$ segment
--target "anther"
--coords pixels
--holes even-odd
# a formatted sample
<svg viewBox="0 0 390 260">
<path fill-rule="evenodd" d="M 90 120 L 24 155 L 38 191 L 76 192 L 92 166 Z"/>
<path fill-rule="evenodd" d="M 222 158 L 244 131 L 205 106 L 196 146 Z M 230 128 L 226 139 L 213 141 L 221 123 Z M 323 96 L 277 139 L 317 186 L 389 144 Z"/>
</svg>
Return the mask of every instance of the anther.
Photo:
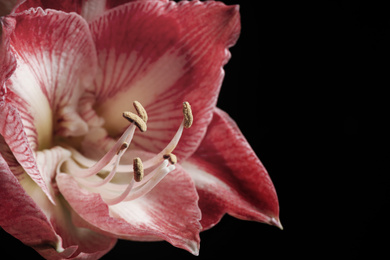
<svg viewBox="0 0 390 260">
<path fill-rule="evenodd" d="M 136 101 L 135 102 L 134 100 L 133 105 L 137 112 L 140 118 L 146 123 L 147 123 L 148 117 L 146 110 L 144 108 L 140 102 Z"/>
<path fill-rule="evenodd" d="M 186 128 L 190 128 L 193 122 L 193 118 L 192 111 L 190 104 L 188 102 L 184 102 L 183 105 L 184 123 L 184 127 Z"/>
<path fill-rule="evenodd" d="M 133 123 L 138 127 L 141 132 L 145 132 L 147 129 L 147 127 L 145 121 L 143 120 L 137 115 L 131 112 L 123 112 L 123 117 L 125 118 L 132 123 Z"/>
<path fill-rule="evenodd" d="M 134 175 L 134 179 L 136 182 L 140 182 L 143 178 L 144 175 L 143 166 L 141 159 L 138 157 L 137 157 L 133 159 L 133 165 Z"/>
<path fill-rule="evenodd" d="M 117 154 L 118 156 L 120 152 L 128 148 L 129 146 L 130 145 L 126 142 L 123 142 L 121 146 L 119 148 L 117 152 Z"/>
<path fill-rule="evenodd" d="M 177 162 L 177 156 L 172 153 L 168 153 L 170 154 L 166 154 L 162 157 L 165 159 L 169 159 L 167 160 L 172 164 L 176 164 Z"/>
</svg>

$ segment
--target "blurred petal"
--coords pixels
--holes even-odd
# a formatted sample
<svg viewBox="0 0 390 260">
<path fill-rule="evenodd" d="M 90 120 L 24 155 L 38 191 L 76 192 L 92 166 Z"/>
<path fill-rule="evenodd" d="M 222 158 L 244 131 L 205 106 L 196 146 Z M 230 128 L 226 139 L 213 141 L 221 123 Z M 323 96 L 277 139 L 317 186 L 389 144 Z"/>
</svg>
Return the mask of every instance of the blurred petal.
<svg viewBox="0 0 390 260">
<path fill-rule="evenodd" d="M 227 213 L 241 219 L 257 221 L 263 222 L 281 227 L 279 220 L 279 208 L 277 196 L 272 182 L 266 170 L 232 119 L 223 111 L 216 109 L 213 118 L 206 135 L 195 155 L 182 164 L 184 169 L 190 174 L 194 181 L 200 197 L 199 203 L 202 213 L 202 219 L 201 223 L 204 229 L 208 229 L 217 223 L 224 214 Z"/>
<path fill-rule="evenodd" d="M 121 112 L 130 109 L 130 101 L 137 100 L 143 104 L 149 114 L 148 131 L 135 137 L 134 143 L 147 151 L 159 152 L 173 136 L 182 119 L 181 104 L 184 100 L 192 104 L 195 121 L 193 125 L 182 138 L 176 152 L 180 158 L 188 157 L 196 148 L 205 132 L 212 115 L 224 74 L 222 67 L 230 56 L 227 48 L 235 43 L 240 29 L 239 13 L 236 6 L 229 7 L 215 1 L 203 2 L 195 1 L 178 3 L 158 1 L 137 1 L 112 9 L 91 23 L 91 30 L 96 43 L 100 71 L 90 92 L 96 93 L 96 105 L 98 113 L 105 119 L 105 126 L 112 136 L 119 134 L 127 123 L 121 119 Z"/>
</svg>

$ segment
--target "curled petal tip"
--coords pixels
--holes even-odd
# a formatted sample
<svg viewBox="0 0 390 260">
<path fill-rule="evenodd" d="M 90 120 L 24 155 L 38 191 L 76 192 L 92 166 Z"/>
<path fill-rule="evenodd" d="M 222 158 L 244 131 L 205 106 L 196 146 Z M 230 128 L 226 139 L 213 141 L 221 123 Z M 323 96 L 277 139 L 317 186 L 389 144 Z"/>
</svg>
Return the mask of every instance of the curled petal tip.
<svg viewBox="0 0 390 260">
<path fill-rule="evenodd" d="M 268 223 L 275 226 L 282 230 L 283 230 L 283 227 L 281 223 L 279 218 L 271 218 L 270 222 Z"/>
</svg>

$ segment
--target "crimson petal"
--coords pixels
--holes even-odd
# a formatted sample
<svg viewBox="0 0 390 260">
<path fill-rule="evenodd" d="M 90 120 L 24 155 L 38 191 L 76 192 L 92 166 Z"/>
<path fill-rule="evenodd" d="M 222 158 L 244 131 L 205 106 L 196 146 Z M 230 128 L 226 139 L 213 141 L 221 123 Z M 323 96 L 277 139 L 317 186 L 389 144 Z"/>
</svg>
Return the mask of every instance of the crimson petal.
<svg viewBox="0 0 390 260">
<path fill-rule="evenodd" d="M 210 228 L 218 222 L 225 213 L 227 213 L 241 219 L 263 222 L 281 227 L 279 220 L 279 208 L 277 196 L 272 182 L 266 170 L 242 134 L 233 120 L 224 112 L 216 108 L 213 119 L 209 126 L 207 133 L 200 146 L 194 155 L 182 164 L 184 169 L 190 174 L 194 181 L 200 197 L 199 203 L 202 213 L 202 219 L 201 223 L 204 229 Z"/>
</svg>

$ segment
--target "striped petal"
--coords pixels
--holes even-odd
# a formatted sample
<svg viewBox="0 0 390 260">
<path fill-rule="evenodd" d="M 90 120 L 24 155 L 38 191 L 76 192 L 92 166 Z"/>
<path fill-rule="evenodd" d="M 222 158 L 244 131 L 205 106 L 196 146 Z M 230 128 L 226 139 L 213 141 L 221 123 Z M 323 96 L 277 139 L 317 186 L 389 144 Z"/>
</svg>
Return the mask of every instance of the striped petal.
<svg viewBox="0 0 390 260">
<path fill-rule="evenodd" d="M 158 152 L 170 141 L 182 119 L 181 106 L 182 101 L 189 101 L 192 105 L 195 120 L 193 126 L 181 140 L 176 152 L 181 158 L 186 157 L 195 150 L 206 130 L 207 126 L 211 119 L 213 110 L 224 74 L 222 68 L 230 56 L 227 48 L 235 43 L 240 29 L 239 16 L 237 6 L 229 7 L 215 1 L 203 2 L 195 1 L 178 3 L 159 1 L 137 1 L 112 9 L 90 24 L 91 29 L 96 45 L 100 70 L 92 88 L 88 91 L 95 94 L 98 114 L 105 119 L 105 127 L 113 137 L 120 133 L 127 123 L 120 119 L 122 111 L 128 110 L 133 100 L 138 100 L 145 106 L 149 116 L 147 132 L 136 136 L 134 141 L 137 146 L 151 152 Z"/>
<path fill-rule="evenodd" d="M 0 17 L 0 96 L 3 97 L 7 91 L 4 84 L 7 79 L 11 76 L 14 71 L 16 67 L 16 61 L 11 51 L 10 46 L 10 36 L 15 26 L 15 22 L 13 19 L 9 19 L 4 17 Z"/>
<path fill-rule="evenodd" d="M 61 239 L 56 233 L 52 225 L 40 208 L 26 192 L 9 168 L 2 156 L 0 154 L 0 225 L 4 230 L 23 242 L 23 243 L 32 247 L 39 252 L 46 255 L 56 256 L 57 258 L 70 256 L 76 251 L 77 247 L 62 248 L 62 243 Z"/>
<path fill-rule="evenodd" d="M 54 203 L 54 199 L 47 186 L 43 177 L 39 171 L 37 165 L 34 155 L 27 138 L 21 118 L 18 111 L 15 107 L 8 103 L 4 101 L 0 101 L 0 133 L 11 150 L 13 155 L 19 163 L 28 174 L 35 183 L 39 186 L 52 202 Z"/>
<path fill-rule="evenodd" d="M 10 43 L 14 51 L 18 66 L 8 81 L 3 86 L 0 117 L 0 132 L 16 159 L 26 172 L 45 193 L 53 203 L 53 198 L 37 166 L 34 151 L 51 146 L 52 138 L 54 129 L 58 134 L 69 135 L 77 135 L 87 131 L 87 126 L 76 113 L 76 102 L 83 85 L 91 80 L 91 74 L 85 71 L 85 67 L 78 68 L 79 65 L 90 65 L 93 72 L 94 51 L 86 23 L 76 15 L 69 15 L 54 11 L 46 12 L 38 9 L 15 15 L 10 20 L 14 19 L 17 25 L 10 35 Z M 58 33 L 53 33 L 54 29 L 58 30 Z M 81 78 L 82 73 L 87 76 Z"/>
<path fill-rule="evenodd" d="M 8 232 L 26 244 L 32 247 L 40 254 L 47 259 L 85 259 L 82 257 L 91 257 L 89 259 L 97 259 L 109 251 L 116 244 L 116 239 L 108 237 L 90 230 L 76 227 L 73 223 L 70 217 L 73 214 L 67 203 L 60 197 L 54 196 L 55 206 L 50 202 L 39 187 L 22 171 L 16 166 L 10 152 L 2 146 L 8 146 L 0 141 L 1 148 L 0 150 L 6 160 L 1 160 L 0 169 L 12 175 L 8 176 L 1 172 L 0 181 L 1 190 L 0 217 L 0 225 Z M 70 155 L 68 151 L 59 147 L 48 150 L 39 151 L 36 156 L 41 173 L 44 177 L 46 183 L 52 184 L 53 176 L 59 163 Z M 55 193 L 55 185 L 50 185 L 50 192 L 58 194 L 58 189 Z M 50 237 L 56 238 L 52 242 Z M 42 241 L 34 241 L 40 238 Z M 4 158 L 0 154 L 0 159 Z"/>
<path fill-rule="evenodd" d="M 75 12 L 79 14 L 88 21 L 90 21 L 97 17 L 101 15 L 106 11 L 115 7 L 129 2 L 140 1 L 163 1 L 165 2 L 169 0 L 64 0 L 60 1 L 50 0 L 26 0 L 23 4 L 18 7 L 17 12 L 21 12 L 33 7 L 41 7 L 44 9 L 53 9 L 62 11 L 67 12 Z"/>
<path fill-rule="evenodd" d="M 204 229 L 210 228 L 220 221 L 222 216 L 226 213 L 241 219 L 264 222 L 281 228 L 279 220 L 279 207 L 276 192 L 271 180 L 266 170 L 232 119 L 223 111 L 216 109 L 213 118 L 206 135 L 195 155 L 190 158 L 182 164 L 183 168 L 190 174 L 194 181 L 200 198 L 199 203 L 202 213 L 202 219 L 201 223 Z"/>
<path fill-rule="evenodd" d="M 51 10 L 46 12 L 39 8 L 29 10 L 24 13 L 14 15 L 17 25 L 11 37 L 11 45 L 15 51 L 18 67 L 6 85 L 8 90 L 9 100 L 19 110 L 26 133 L 33 150 L 51 147 L 53 132 L 57 135 L 68 136 L 75 136 L 85 134 L 88 128 L 87 124 L 80 118 L 77 112 L 78 101 L 86 84 L 90 84 L 95 72 L 96 60 L 95 50 L 86 22 L 79 16 L 75 14 L 67 14 Z"/>
<path fill-rule="evenodd" d="M 77 225 L 101 232 L 110 236 L 114 236 L 118 238 L 141 241 L 152 241 L 165 240 L 176 246 L 187 250 L 194 254 L 198 254 L 200 240 L 199 235 L 201 228 L 199 223 L 200 213 L 197 203 L 198 196 L 191 178 L 179 168 L 167 175 L 154 189 L 144 196 L 134 200 L 126 202 L 122 202 L 113 206 L 108 206 L 102 199 L 98 193 L 91 193 L 81 187 L 73 177 L 67 174 L 59 174 L 56 179 L 60 190 L 62 194 L 77 214 L 74 219 Z"/>
</svg>

